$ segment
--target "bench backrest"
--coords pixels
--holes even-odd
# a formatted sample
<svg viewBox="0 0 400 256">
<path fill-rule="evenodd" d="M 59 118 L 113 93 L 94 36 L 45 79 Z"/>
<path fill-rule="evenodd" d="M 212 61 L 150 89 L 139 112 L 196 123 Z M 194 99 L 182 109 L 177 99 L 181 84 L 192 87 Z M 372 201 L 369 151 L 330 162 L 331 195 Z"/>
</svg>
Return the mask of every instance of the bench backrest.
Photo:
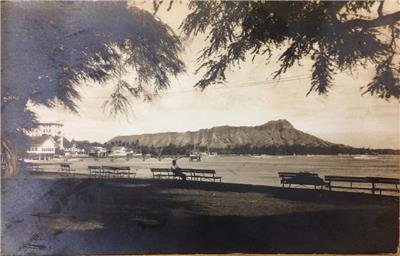
<svg viewBox="0 0 400 256">
<path fill-rule="evenodd" d="M 88 169 L 91 170 L 100 170 L 103 168 L 100 166 L 88 166 Z"/>
<path fill-rule="evenodd" d="M 122 166 L 120 167 L 114 167 L 115 169 L 120 170 L 130 170 L 130 167 L 128 166 Z"/>
<path fill-rule="evenodd" d="M 60 164 L 61 171 L 71 171 L 70 164 Z"/>
<path fill-rule="evenodd" d="M 278 175 L 279 173 L 279 177 L 295 177 L 297 173 L 293 173 L 292 171 L 292 173 L 288 172 L 279 172 Z"/>
<path fill-rule="evenodd" d="M 103 169 L 108 170 L 130 170 L 130 167 L 128 166 L 119 166 L 121 167 L 115 166 L 102 166 Z"/>
<path fill-rule="evenodd" d="M 169 168 L 150 168 L 151 172 L 161 172 L 159 173 L 164 172 L 171 172 L 171 169 Z"/>
<path fill-rule="evenodd" d="M 183 172 L 188 172 L 196 174 L 216 174 L 216 171 L 211 169 L 182 169 Z"/>
<path fill-rule="evenodd" d="M 325 180 L 329 182 L 333 181 L 340 182 L 355 182 L 368 183 L 372 182 L 366 177 L 362 177 L 346 176 L 325 176 Z"/>
<path fill-rule="evenodd" d="M 184 173 L 199 174 L 216 174 L 216 172 L 215 170 L 207 169 L 197 169 L 185 168 L 181 168 L 180 171 Z M 150 168 L 151 172 L 155 172 L 159 173 L 168 172 L 166 173 L 172 172 L 170 168 Z"/>
<path fill-rule="evenodd" d="M 317 173 L 305 172 L 278 172 L 279 176 L 279 177 L 283 178 L 282 177 L 286 178 L 295 177 L 299 175 L 304 175 L 313 176 L 317 177 L 318 175 Z"/>
<path fill-rule="evenodd" d="M 370 183 L 374 183 L 391 184 L 400 184 L 400 179 L 396 178 L 391 178 L 375 177 L 366 177 L 372 182 Z"/>
</svg>

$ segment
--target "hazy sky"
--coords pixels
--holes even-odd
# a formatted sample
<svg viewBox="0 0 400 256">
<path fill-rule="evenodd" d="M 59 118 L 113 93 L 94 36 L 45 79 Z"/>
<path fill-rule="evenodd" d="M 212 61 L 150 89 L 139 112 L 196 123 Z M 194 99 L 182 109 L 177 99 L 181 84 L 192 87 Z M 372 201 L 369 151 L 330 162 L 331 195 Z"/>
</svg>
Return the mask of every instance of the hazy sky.
<svg viewBox="0 0 400 256">
<path fill-rule="evenodd" d="M 102 105 L 110 93 L 113 81 L 103 85 L 95 84 L 87 84 L 81 88 L 82 101 L 78 102 L 79 114 L 75 114 L 65 111 L 62 107 L 51 109 L 36 106 L 31 108 L 39 115 L 41 121 L 59 121 L 65 124 L 64 131 L 67 138 L 105 142 L 114 136 L 169 131 L 186 131 L 222 125 L 259 125 L 271 120 L 287 118 L 296 128 L 332 142 L 356 146 L 380 148 L 400 148 L 399 133 L 399 121 L 400 113 L 399 102 L 394 100 L 389 102 L 367 95 L 361 96 L 360 87 L 368 84 L 374 74 L 373 67 L 358 70 L 355 74 L 339 73 L 335 76 L 334 86 L 327 96 L 306 95 L 310 85 L 310 61 L 304 60 L 301 67 L 294 67 L 285 74 L 280 81 L 273 81 L 270 74 L 279 67 L 273 60 L 267 65 L 262 56 L 246 63 L 228 73 L 226 84 L 208 88 L 203 92 L 195 91 L 193 86 L 200 77 L 193 74 L 197 66 L 195 59 L 204 44 L 201 38 L 195 38 L 185 44 L 186 50 L 182 56 L 187 66 L 187 72 L 172 80 L 172 87 L 159 98 L 150 103 L 134 99 L 132 113 L 127 117 L 122 116 L 116 119 L 108 116 L 102 111 Z M 184 5 L 177 4 L 171 12 L 161 9 L 157 16 L 176 30 L 187 11 Z M 390 6 L 392 12 L 400 9 L 399 3 Z M 132 79 L 133 74 L 127 74 L 126 79 Z M 149 8 L 151 4 L 146 4 L 144 8 Z"/>
</svg>

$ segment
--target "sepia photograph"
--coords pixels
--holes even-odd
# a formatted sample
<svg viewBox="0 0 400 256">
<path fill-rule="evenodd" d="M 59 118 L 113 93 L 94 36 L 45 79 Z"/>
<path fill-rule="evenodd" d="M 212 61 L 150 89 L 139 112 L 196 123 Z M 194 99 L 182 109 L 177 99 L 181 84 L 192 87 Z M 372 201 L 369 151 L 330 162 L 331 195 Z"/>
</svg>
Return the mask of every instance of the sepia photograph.
<svg viewBox="0 0 400 256">
<path fill-rule="evenodd" d="M 349 1 L 193 1 L 186 0 L 28 1 L 0 1 L 1 17 L 1 255 L 114 255 L 181 254 L 399 254 L 400 134 L 400 0 Z"/>
</svg>

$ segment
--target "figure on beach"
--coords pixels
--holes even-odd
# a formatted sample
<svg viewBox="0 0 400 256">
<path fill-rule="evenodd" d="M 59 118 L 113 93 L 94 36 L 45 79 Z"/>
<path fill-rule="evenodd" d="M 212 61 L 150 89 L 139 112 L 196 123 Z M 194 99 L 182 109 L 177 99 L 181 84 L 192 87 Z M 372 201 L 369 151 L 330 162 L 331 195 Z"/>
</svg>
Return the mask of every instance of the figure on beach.
<svg viewBox="0 0 400 256">
<path fill-rule="evenodd" d="M 174 174 L 175 175 L 181 178 L 181 180 L 186 180 L 186 175 L 181 172 L 181 170 L 177 164 L 177 161 L 175 159 L 171 161 L 173 162 L 172 163 L 171 170 Z"/>
</svg>

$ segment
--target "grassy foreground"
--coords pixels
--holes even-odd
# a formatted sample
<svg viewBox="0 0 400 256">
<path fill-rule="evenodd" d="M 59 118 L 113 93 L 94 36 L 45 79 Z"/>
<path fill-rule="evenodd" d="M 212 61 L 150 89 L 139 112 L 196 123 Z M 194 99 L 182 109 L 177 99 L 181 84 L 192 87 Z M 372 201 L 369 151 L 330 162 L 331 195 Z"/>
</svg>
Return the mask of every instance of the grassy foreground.
<svg viewBox="0 0 400 256">
<path fill-rule="evenodd" d="M 399 199 L 394 197 L 340 192 L 318 191 L 302 189 L 285 189 L 274 187 L 219 183 L 164 181 L 138 179 L 133 182 L 126 180 L 99 180 L 75 177 L 60 177 L 50 174 L 41 174 L 22 179 L 2 179 L 2 251 L 5 255 L 26 254 L 60 254 L 163 253 L 231 253 L 235 252 L 258 253 L 362 253 L 397 252 L 399 237 Z"/>
</svg>

